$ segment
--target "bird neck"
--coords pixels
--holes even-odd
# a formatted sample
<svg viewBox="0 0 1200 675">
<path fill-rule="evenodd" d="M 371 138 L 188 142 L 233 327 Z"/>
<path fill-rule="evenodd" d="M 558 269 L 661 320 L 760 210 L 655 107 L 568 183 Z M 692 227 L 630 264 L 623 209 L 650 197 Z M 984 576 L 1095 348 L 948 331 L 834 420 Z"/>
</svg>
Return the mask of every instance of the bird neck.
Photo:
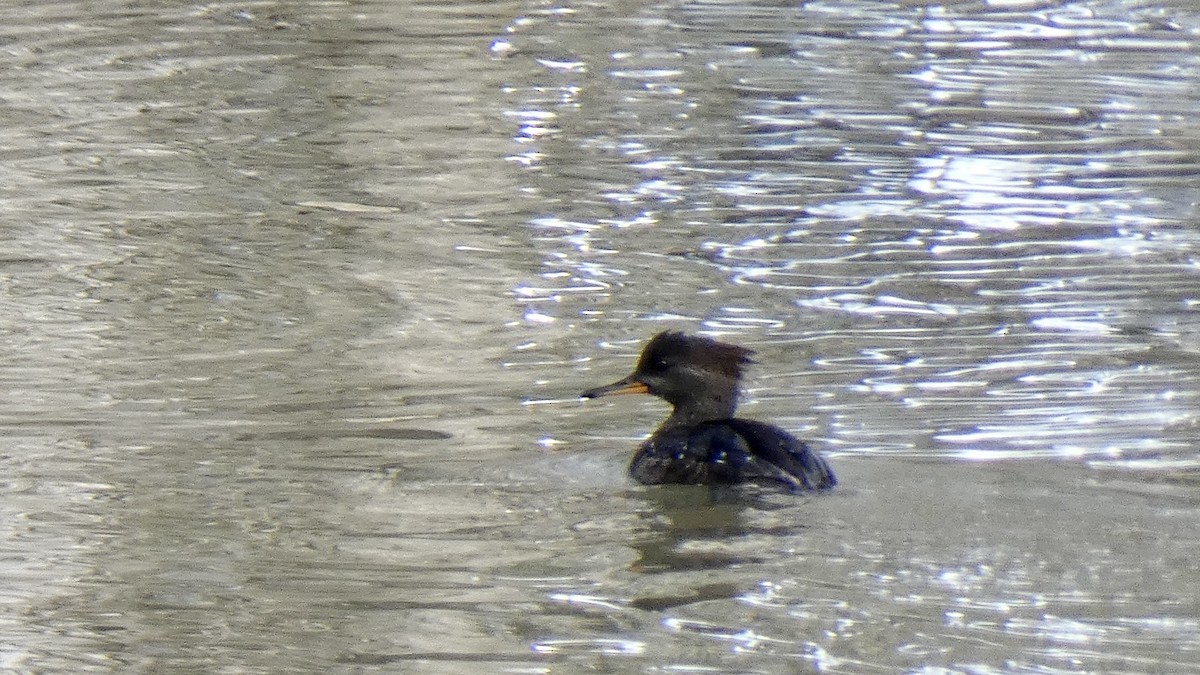
<svg viewBox="0 0 1200 675">
<path fill-rule="evenodd" d="M 696 424 L 707 421 L 732 418 L 737 406 L 737 393 L 736 384 L 727 388 L 715 389 L 697 392 L 679 400 L 670 401 L 674 407 L 672 413 L 659 429 L 665 429 Z"/>
</svg>

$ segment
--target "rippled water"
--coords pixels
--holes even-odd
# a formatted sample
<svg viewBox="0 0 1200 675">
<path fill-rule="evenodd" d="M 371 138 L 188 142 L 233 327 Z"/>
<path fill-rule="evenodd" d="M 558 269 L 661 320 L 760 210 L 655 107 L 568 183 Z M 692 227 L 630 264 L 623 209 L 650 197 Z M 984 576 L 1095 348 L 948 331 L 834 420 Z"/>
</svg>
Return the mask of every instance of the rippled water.
<svg viewBox="0 0 1200 675">
<path fill-rule="evenodd" d="M 1191 3 L 1017 1 L 949 3 L 264 3 L 179 6 L 42 3 L 0 7 L 5 45 L 0 94 L 9 123 L 0 152 L 0 333 L 5 339 L 0 559 L 0 667 L 13 672 L 813 672 L 1190 672 L 1200 657 L 1197 358 L 1200 354 L 1197 85 L 1200 13 Z M 715 502 L 703 488 L 632 486 L 623 470 L 629 450 L 665 411 L 658 401 L 576 402 L 577 392 L 625 373 L 644 338 L 664 328 L 704 331 L 758 350 L 743 412 L 793 429 L 830 454 L 843 486 L 826 497 L 750 494 Z"/>
</svg>

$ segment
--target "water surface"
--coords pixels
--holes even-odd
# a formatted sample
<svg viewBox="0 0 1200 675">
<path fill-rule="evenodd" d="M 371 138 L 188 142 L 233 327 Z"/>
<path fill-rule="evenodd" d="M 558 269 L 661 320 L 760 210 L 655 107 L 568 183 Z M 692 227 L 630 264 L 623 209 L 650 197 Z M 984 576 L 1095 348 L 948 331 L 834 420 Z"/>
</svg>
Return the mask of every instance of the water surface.
<svg viewBox="0 0 1200 675">
<path fill-rule="evenodd" d="M 312 3 L 193 6 L 26 4 L 0 10 L 5 28 L 0 264 L 3 406 L 0 664 L 14 672 L 1020 672 L 1189 672 L 1200 657 L 1197 414 L 1197 71 L 1200 14 L 1187 2 L 849 3 Z M 717 501 L 703 488 L 633 486 L 623 472 L 627 453 L 666 411 L 654 400 L 577 401 L 577 392 L 623 375 L 646 337 L 667 328 L 705 332 L 758 350 L 743 412 L 793 429 L 830 455 L 843 486 L 826 496 L 749 493 Z"/>
</svg>

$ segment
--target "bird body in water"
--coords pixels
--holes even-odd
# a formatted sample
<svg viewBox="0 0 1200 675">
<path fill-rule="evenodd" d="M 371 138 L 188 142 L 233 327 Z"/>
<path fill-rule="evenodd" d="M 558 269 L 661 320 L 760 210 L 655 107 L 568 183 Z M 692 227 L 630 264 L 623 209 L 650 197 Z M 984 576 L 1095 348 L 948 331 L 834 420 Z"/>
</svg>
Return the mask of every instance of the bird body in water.
<svg viewBox="0 0 1200 675">
<path fill-rule="evenodd" d="M 666 331 L 654 336 L 646 345 L 633 373 L 617 382 L 583 392 L 581 397 L 592 398 L 619 394 L 650 393 L 672 404 L 673 412 L 638 449 L 628 467 L 633 478 L 644 484 L 697 484 L 720 485 L 750 482 L 779 485 L 791 491 L 828 489 L 836 485 L 836 479 L 826 461 L 785 430 L 769 424 L 735 417 L 739 383 L 745 366 L 751 363 L 752 350 L 704 337 Z"/>
</svg>

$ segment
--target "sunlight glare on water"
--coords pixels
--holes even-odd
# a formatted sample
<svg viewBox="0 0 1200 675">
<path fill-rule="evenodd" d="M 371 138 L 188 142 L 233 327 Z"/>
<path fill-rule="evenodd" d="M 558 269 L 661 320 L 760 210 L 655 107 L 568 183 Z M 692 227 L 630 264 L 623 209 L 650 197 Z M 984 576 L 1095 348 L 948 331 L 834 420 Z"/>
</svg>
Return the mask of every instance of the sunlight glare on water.
<svg viewBox="0 0 1200 675">
<path fill-rule="evenodd" d="M 5 338 L 0 554 L 0 665 L 14 672 L 1011 672 L 1192 672 L 1200 652 L 1197 558 L 1200 315 L 1195 78 L 1200 15 L 1191 2 L 661 2 L 214 3 L 198 6 L 11 3 L 1 9 L 8 67 L 0 71 L 6 122 L 0 181 L 0 334 Z M 578 392 L 626 375 L 648 337 L 665 328 L 700 332 L 756 350 L 740 414 L 782 425 L 827 454 L 841 482 L 827 495 L 636 486 L 627 475 L 628 454 L 668 411 L 651 397 L 581 402 Z"/>
</svg>

